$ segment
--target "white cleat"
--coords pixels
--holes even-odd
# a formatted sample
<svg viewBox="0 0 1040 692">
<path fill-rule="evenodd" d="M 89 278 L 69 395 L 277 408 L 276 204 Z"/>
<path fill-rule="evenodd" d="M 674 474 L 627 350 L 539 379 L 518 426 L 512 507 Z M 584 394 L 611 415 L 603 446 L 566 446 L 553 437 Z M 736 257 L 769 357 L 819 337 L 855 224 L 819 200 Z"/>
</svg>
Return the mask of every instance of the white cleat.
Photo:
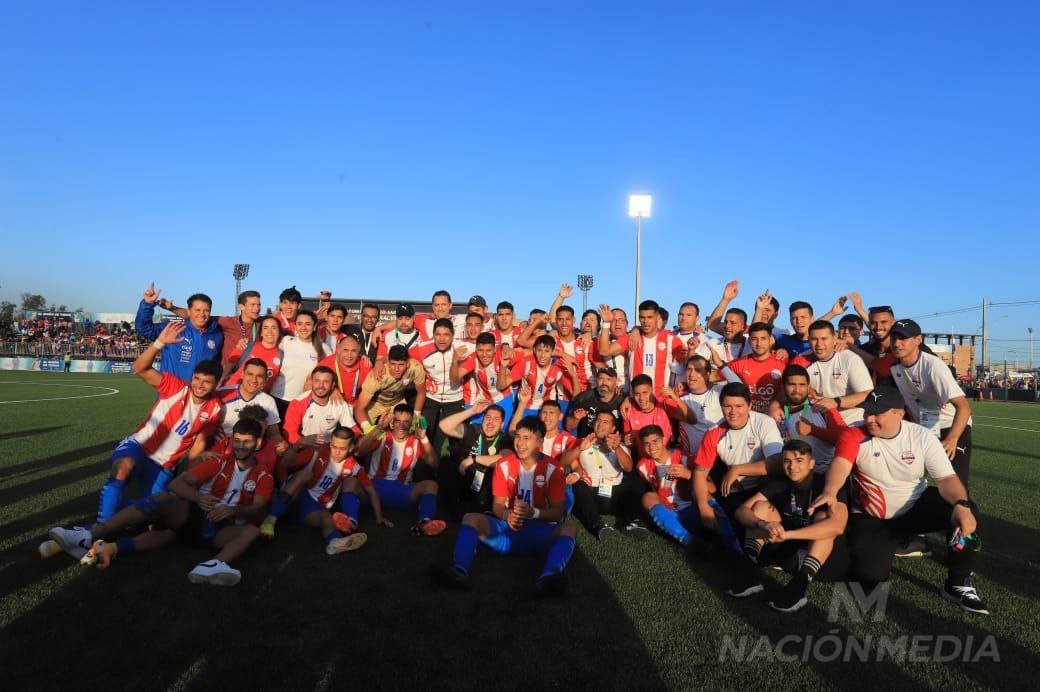
<svg viewBox="0 0 1040 692">
<path fill-rule="evenodd" d="M 367 542 L 367 535 L 363 533 L 354 533 L 347 536 L 336 538 L 330 541 L 325 548 L 328 555 L 334 555 L 359 549 Z"/>
<path fill-rule="evenodd" d="M 217 560 L 211 560 L 199 564 L 188 573 L 188 580 L 193 583 L 200 584 L 204 583 L 222 586 L 235 586 L 241 579 L 241 572 L 232 568 L 224 562 Z"/>
<path fill-rule="evenodd" d="M 82 527 L 74 527 L 70 529 L 55 527 L 48 532 L 49 537 L 59 545 L 61 549 L 75 559 L 79 560 L 83 558 L 94 544 L 89 530 Z"/>
</svg>

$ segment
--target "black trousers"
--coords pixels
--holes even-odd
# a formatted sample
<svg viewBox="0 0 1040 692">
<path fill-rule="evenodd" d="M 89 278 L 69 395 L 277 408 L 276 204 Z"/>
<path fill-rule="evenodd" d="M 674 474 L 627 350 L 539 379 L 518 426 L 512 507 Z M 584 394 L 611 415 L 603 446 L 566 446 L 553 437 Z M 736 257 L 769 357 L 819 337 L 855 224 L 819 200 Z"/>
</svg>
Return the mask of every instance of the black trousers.
<svg viewBox="0 0 1040 692">
<path fill-rule="evenodd" d="M 948 542 L 954 532 L 951 523 L 952 506 L 941 497 L 937 488 L 929 486 L 905 515 L 890 519 L 881 519 L 861 513 L 851 513 L 847 530 L 852 563 L 852 578 L 869 583 L 879 583 L 889 580 L 895 549 L 910 535 L 943 531 Z M 970 550 L 956 551 L 947 548 L 947 561 L 950 579 L 960 581 L 972 572 L 974 560 L 974 552 Z"/>
<path fill-rule="evenodd" d="M 765 544 L 759 559 L 759 565 L 778 565 L 790 574 L 797 574 L 801 566 L 802 560 L 808 552 L 810 541 L 796 540 L 773 544 Z M 836 536 L 830 556 L 822 564 L 820 569 L 813 580 L 820 582 L 832 582 L 843 581 L 847 579 L 851 558 L 847 541 L 845 536 Z"/>
<path fill-rule="evenodd" d="M 439 428 L 439 423 L 443 418 L 463 410 L 465 404 L 462 400 L 444 403 L 427 399 L 421 412 L 427 423 L 427 433 L 434 451 L 439 458 L 439 465 L 435 472 L 427 468 L 421 475 L 416 468 L 417 480 L 436 480 L 439 487 L 439 499 L 444 502 L 452 502 L 457 506 L 457 500 L 459 489 L 459 483 L 458 464 L 447 463 L 444 446 L 446 438 Z"/>
<path fill-rule="evenodd" d="M 967 490 L 970 474 L 970 461 L 972 446 L 972 430 L 971 426 L 967 426 L 958 441 L 956 454 L 951 462 L 955 472 Z M 940 431 L 940 439 L 945 439 L 949 433 L 950 428 L 945 428 Z"/>
<path fill-rule="evenodd" d="M 612 514 L 622 521 L 630 520 L 638 515 L 641 507 L 641 499 L 644 493 L 648 491 L 649 487 L 645 480 L 636 472 L 623 473 L 621 483 L 613 487 L 609 498 L 600 496 L 597 487 L 591 487 L 582 479 L 571 486 L 574 496 L 573 514 L 591 534 L 595 525 L 601 522 L 601 514 Z"/>
</svg>

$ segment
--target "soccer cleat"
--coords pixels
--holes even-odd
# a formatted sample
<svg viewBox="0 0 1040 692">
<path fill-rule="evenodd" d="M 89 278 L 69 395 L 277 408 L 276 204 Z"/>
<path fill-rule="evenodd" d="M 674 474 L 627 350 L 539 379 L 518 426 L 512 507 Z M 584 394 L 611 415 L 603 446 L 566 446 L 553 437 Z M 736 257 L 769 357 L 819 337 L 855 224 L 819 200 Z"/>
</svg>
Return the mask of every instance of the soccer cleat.
<svg viewBox="0 0 1040 692">
<path fill-rule="evenodd" d="M 929 548 L 924 536 L 919 535 L 915 536 L 911 536 L 896 549 L 895 556 L 902 558 L 915 558 L 930 557 L 932 553 Z"/>
<path fill-rule="evenodd" d="M 968 575 L 961 584 L 955 584 L 948 579 L 945 583 L 941 591 L 943 598 L 957 604 L 964 610 L 970 612 L 989 615 L 990 613 L 985 602 L 979 595 L 972 577 Z"/>
<path fill-rule="evenodd" d="M 107 569 L 112 563 L 117 551 L 115 544 L 98 539 L 80 560 L 81 564 L 86 565 L 95 565 L 100 569 Z"/>
<path fill-rule="evenodd" d="M 88 552 L 93 542 L 89 530 L 79 526 L 68 529 L 57 527 L 53 528 L 48 532 L 49 538 L 57 542 L 61 549 L 75 559 L 79 560 Z"/>
<path fill-rule="evenodd" d="M 364 533 L 355 533 L 346 536 L 335 538 L 328 542 L 326 546 L 326 553 L 329 555 L 334 555 L 359 549 L 367 542 L 367 535 Z"/>
<path fill-rule="evenodd" d="M 275 534 L 275 528 L 277 520 L 276 517 L 269 516 L 264 519 L 259 528 L 260 535 L 266 538 L 273 538 Z"/>
<path fill-rule="evenodd" d="M 627 536 L 637 541 L 644 541 L 650 538 L 651 532 L 638 519 L 634 519 L 622 528 L 622 532 Z"/>
<path fill-rule="evenodd" d="M 188 580 L 193 583 L 200 584 L 210 584 L 224 586 L 235 586 L 241 579 L 241 572 L 232 568 L 224 562 L 217 560 L 211 560 L 199 564 L 188 573 Z"/>
<path fill-rule="evenodd" d="M 782 612 L 789 613 L 796 611 L 807 605 L 808 601 L 805 594 L 807 584 L 796 576 L 782 589 L 779 595 L 769 601 L 768 605 L 775 610 Z"/>
<path fill-rule="evenodd" d="M 412 527 L 411 532 L 417 535 L 432 536 L 436 536 L 440 534 L 445 530 L 447 525 L 445 521 L 434 519 L 424 519 L 418 524 Z"/>
<path fill-rule="evenodd" d="M 537 579 L 532 588 L 533 595 L 537 597 L 548 597 L 561 595 L 566 589 L 568 580 L 565 574 L 561 572 L 556 572 L 542 576 Z"/>
<path fill-rule="evenodd" d="M 745 559 L 745 565 L 738 568 L 736 577 L 733 584 L 725 593 L 728 595 L 735 598 L 744 598 L 764 591 L 764 588 L 760 580 L 757 568 Z"/>
<path fill-rule="evenodd" d="M 431 577 L 434 582 L 445 588 L 461 591 L 467 591 L 471 589 L 471 583 L 468 575 L 461 570 L 455 567 L 447 567 L 440 565 L 432 565 L 430 571 Z"/>
<path fill-rule="evenodd" d="M 337 530 L 345 534 L 351 533 L 356 529 L 357 525 L 355 521 L 348 515 L 340 512 L 332 513 L 332 520 L 333 524 Z"/>
<path fill-rule="evenodd" d="M 598 541 L 602 542 L 607 540 L 616 535 L 615 529 L 601 522 L 593 527 L 593 533 L 596 537 Z"/>
</svg>

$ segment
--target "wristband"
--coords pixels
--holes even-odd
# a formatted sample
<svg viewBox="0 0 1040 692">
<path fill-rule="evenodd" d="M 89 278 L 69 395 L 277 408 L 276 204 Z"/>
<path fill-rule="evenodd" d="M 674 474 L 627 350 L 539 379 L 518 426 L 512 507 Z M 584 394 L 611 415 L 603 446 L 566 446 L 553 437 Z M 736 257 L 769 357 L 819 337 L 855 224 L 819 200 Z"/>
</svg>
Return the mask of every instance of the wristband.
<svg viewBox="0 0 1040 692">
<path fill-rule="evenodd" d="M 835 403 L 838 410 L 841 410 L 842 406 L 841 399 L 840 397 L 836 397 L 833 399 Z"/>
<path fill-rule="evenodd" d="M 164 347 L 165 345 L 160 339 L 156 339 L 151 345 L 151 347 L 161 351 Z"/>
<path fill-rule="evenodd" d="M 537 508 L 533 508 L 533 512 L 532 517 L 534 519 L 539 519 L 541 513 L 539 509 Z"/>
</svg>

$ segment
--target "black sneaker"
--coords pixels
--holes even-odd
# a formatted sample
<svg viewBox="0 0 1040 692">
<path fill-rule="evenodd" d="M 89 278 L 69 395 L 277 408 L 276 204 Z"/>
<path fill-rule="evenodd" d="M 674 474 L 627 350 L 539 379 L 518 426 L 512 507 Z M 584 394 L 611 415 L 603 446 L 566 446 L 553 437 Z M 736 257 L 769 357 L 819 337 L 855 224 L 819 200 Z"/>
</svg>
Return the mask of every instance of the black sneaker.
<svg viewBox="0 0 1040 692">
<path fill-rule="evenodd" d="M 601 522 L 593 526 L 592 531 L 598 540 L 602 542 L 607 540 L 616 534 L 615 530 L 610 526 L 602 522 Z"/>
<path fill-rule="evenodd" d="M 634 519 L 623 526 L 622 531 L 625 535 L 637 541 L 643 541 L 648 540 L 651 534 L 650 530 L 643 525 L 638 519 Z"/>
<path fill-rule="evenodd" d="M 796 576 L 781 590 L 780 594 L 769 601 L 768 605 L 778 611 L 788 613 L 794 612 L 802 608 L 808 603 L 806 596 L 807 581 L 800 579 Z"/>
<path fill-rule="evenodd" d="M 932 553 L 929 548 L 926 540 L 923 535 L 910 536 L 910 537 L 898 547 L 894 554 L 896 557 L 905 558 L 917 558 L 930 557 Z"/>
<path fill-rule="evenodd" d="M 556 572 L 538 578 L 532 588 L 533 595 L 537 597 L 544 597 L 557 596 L 561 594 L 566 590 L 567 582 L 567 576 L 561 572 Z"/>
<path fill-rule="evenodd" d="M 959 584 L 954 584 L 949 578 L 945 583 L 941 591 L 943 598 L 957 604 L 965 611 L 981 614 L 990 614 L 985 602 L 978 594 L 973 578 L 969 575 Z"/>
<path fill-rule="evenodd" d="M 432 565 L 430 571 L 431 577 L 435 583 L 445 588 L 460 591 L 467 591 L 471 589 L 471 585 L 469 577 L 466 573 L 455 567 L 448 567 L 441 565 Z"/>
<path fill-rule="evenodd" d="M 744 598 L 765 591 L 760 579 L 758 570 L 749 560 L 743 560 L 744 564 L 737 569 L 736 576 L 733 584 L 726 592 L 727 595 L 736 598 Z"/>
</svg>

